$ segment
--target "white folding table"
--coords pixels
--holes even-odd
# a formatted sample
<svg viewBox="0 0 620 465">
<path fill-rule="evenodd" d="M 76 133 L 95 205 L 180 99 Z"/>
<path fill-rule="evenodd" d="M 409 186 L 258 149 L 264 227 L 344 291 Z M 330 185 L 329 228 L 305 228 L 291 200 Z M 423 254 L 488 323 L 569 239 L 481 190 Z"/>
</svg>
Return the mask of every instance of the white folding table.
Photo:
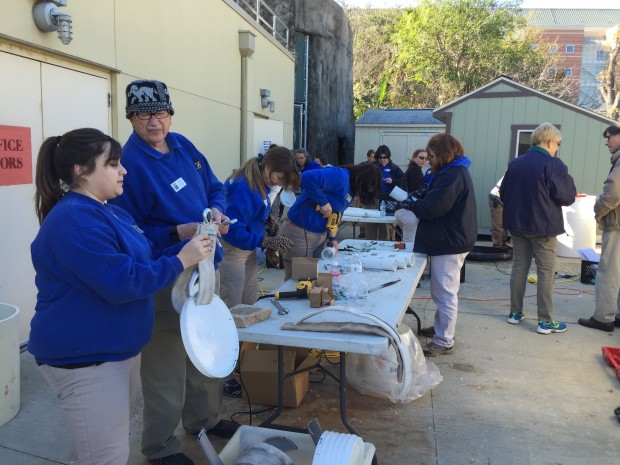
<svg viewBox="0 0 620 465">
<path fill-rule="evenodd" d="M 349 352 L 372 355 L 377 355 L 387 348 L 388 339 L 382 336 L 366 334 L 285 330 L 281 329 L 284 323 L 294 323 L 317 308 L 310 308 L 308 299 L 283 299 L 278 301 L 288 310 L 288 314 L 279 314 L 275 307 L 269 319 L 245 328 L 238 328 L 239 340 L 245 342 L 272 344 L 278 346 L 278 405 L 274 414 L 269 418 L 262 422 L 260 426 L 269 426 L 281 414 L 283 403 L 283 383 L 285 378 L 297 373 L 283 374 L 283 346 L 288 346 L 336 351 L 340 352 L 340 373 L 338 379 L 322 367 L 322 371 L 339 382 L 341 419 L 344 425 L 351 433 L 359 435 L 349 423 L 346 416 L 346 378 L 345 353 Z M 399 279 L 397 283 L 370 293 L 367 299 L 355 301 L 337 301 L 337 305 L 345 306 L 363 313 L 369 313 L 380 318 L 394 328 L 400 323 L 408 308 L 410 302 L 426 264 L 426 255 L 415 254 L 414 266 L 392 272 L 363 270 L 363 276 L 370 288 Z M 392 242 L 383 242 L 360 240 L 345 240 L 339 243 L 340 248 L 350 247 L 395 250 Z M 330 314 L 313 317 L 312 322 L 327 321 L 355 321 L 355 317 L 341 312 L 338 317 L 331 311 Z M 296 289 L 296 281 L 288 280 L 277 289 L 283 291 Z M 267 298 L 258 302 L 262 306 L 272 306 Z M 403 252 L 411 252 L 413 246 L 407 243 L 407 247 Z M 311 370 L 320 367 L 312 366 L 303 371 Z M 319 271 L 322 265 L 320 260 Z"/>
</svg>

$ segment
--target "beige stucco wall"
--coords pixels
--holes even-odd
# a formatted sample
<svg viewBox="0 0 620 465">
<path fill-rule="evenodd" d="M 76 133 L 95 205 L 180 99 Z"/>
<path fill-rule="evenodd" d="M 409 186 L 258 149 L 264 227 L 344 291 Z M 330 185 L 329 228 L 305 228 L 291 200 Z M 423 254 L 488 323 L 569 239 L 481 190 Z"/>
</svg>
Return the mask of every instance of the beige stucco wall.
<svg viewBox="0 0 620 465">
<path fill-rule="evenodd" d="M 175 110 L 171 129 L 186 135 L 206 156 L 216 173 L 222 180 L 238 167 L 240 158 L 241 59 L 238 34 L 239 30 L 250 30 L 255 36 L 255 52 L 248 60 L 247 84 L 248 106 L 246 115 L 248 148 L 247 156 L 255 156 L 253 124 L 254 118 L 268 118 L 281 124 L 283 145 L 292 146 L 293 137 L 294 79 L 294 57 L 265 33 L 231 0 L 185 0 L 179 3 L 160 0 L 106 0 L 90 1 L 68 0 L 63 10 L 71 14 L 73 21 L 73 41 L 65 46 L 58 40 L 56 32 L 42 33 L 37 29 L 32 17 L 33 0 L 0 0 L 0 51 L 37 62 L 52 64 L 66 69 L 105 78 L 112 98 L 109 119 L 110 133 L 123 143 L 132 131 L 124 112 L 126 85 L 135 78 L 159 79 L 167 83 Z M 34 274 L 30 264 L 29 245 L 37 231 L 32 200 L 33 186 L 0 186 L 0 203 L 19 202 L 10 209 L 29 219 L 17 235 L 0 231 L 0 264 L 8 270 L 14 263 L 29 264 L 14 279 L 19 285 L 0 282 L 0 301 L 18 305 L 21 309 L 20 341 L 27 339 L 28 325 L 35 305 Z M 36 164 L 36 154 L 43 138 L 52 135 L 45 132 L 46 125 L 25 124 L 7 107 L 0 114 L 0 125 L 28 126 L 32 129 L 33 171 Z M 46 93 L 43 87 L 30 88 L 27 78 L 8 90 L 12 94 L 37 95 Z M 276 105 L 274 114 L 260 107 L 260 88 L 268 88 Z M 4 218 L 6 224 L 15 224 L 19 218 Z M 46 115 L 42 111 L 39 120 L 45 122 Z"/>
</svg>

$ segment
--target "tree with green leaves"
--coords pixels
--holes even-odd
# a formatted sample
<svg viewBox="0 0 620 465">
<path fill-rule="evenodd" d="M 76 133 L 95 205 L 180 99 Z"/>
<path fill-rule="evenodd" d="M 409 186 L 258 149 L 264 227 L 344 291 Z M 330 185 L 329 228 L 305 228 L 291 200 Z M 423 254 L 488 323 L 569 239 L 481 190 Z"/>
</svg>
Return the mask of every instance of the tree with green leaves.
<svg viewBox="0 0 620 465">
<path fill-rule="evenodd" d="M 520 1 L 486 0 L 423 0 L 418 7 L 404 10 L 347 9 L 354 39 L 354 111 L 357 118 L 368 108 L 431 108 L 440 106 L 490 82 L 500 75 L 505 75 L 518 82 L 569 101 L 572 96 L 568 82 L 562 71 L 551 75 L 548 69 L 557 68 L 557 56 L 549 53 L 550 44 L 542 43 L 540 33 L 527 27 L 525 18 L 519 9 Z"/>
</svg>

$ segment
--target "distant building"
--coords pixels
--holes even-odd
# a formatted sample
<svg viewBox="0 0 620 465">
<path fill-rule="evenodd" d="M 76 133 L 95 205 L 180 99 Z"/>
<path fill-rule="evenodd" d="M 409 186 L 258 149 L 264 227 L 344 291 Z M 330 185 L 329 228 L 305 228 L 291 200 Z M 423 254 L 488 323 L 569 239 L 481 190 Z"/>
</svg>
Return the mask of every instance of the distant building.
<svg viewBox="0 0 620 465">
<path fill-rule="evenodd" d="M 603 104 L 599 90 L 600 84 L 597 77 L 607 64 L 608 57 L 615 33 L 620 23 L 620 9 L 524 9 L 530 27 L 542 29 L 542 38 L 544 43 L 556 43 L 551 48 L 551 53 L 557 53 L 559 60 L 557 68 L 548 69 L 549 73 L 564 73 L 574 83 L 572 88 L 574 97 L 573 102 L 582 107 L 594 110 L 602 110 Z M 533 44 L 533 46 L 543 46 L 543 44 Z"/>
</svg>

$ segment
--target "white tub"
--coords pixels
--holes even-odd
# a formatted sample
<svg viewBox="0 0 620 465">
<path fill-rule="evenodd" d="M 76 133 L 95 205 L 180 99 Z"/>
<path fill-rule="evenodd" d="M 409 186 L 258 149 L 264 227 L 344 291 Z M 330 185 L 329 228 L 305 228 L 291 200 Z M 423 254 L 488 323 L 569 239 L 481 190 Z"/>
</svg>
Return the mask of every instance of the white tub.
<svg viewBox="0 0 620 465">
<path fill-rule="evenodd" d="M 0 303 L 0 426 L 4 425 L 16 416 L 20 408 L 20 377 L 19 356 L 20 352 L 19 343 L 19 308 L 9 304 Z"/>
</svg>

